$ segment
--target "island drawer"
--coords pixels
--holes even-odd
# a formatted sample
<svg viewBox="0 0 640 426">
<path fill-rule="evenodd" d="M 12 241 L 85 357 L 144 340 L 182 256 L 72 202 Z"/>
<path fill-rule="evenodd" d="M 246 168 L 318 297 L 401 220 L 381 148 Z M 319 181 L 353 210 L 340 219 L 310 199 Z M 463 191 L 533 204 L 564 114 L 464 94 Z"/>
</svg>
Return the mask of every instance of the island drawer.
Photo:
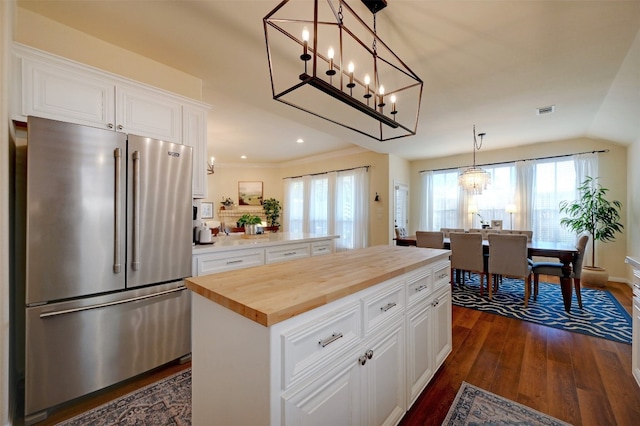
<svg viewBox="0 0 640 426">
<path fill-rule="evenodd" d="M 426 268 L 407 278 L 407 303 L 409 307 L 429 296 L 433 292 L 432 277 L 432 272 L 431 268 Z"/>
<path fill-rule="evenodd" d="M 244 249 L 225 252 L 197 255 L 194 260 L 194 264 L 195 270 L 191 272 L 196 276 L 199 276 L 245 268 L 255 266 L 259 266 L 264 264 L 264 249 Z"/>
<path fill-rule="evenodd" d="M 310 257 L 310 243 L 302 243 L 300 244 L 289 244 L 285 246 L 277 246 L 265 249 L 266 262 L 267 264 Z"/>
<path fill-rule="evenodd" d="M 364 332 L 367 335 L 380 326 L 388 322 L 389 319 L 404 312 L 405 308 L 405 280 L 394 282 L 384 286 L 381 290 L 362 299 Z"/>
<path fill-rule="evenodd" d="M 283 352 L 282 363 L 283 375 L 282 388 L 286 389 L 300 380 L 321 369 L 326 368 L 341 354 L 357 345 L 360 341 L 361 317 L 359 306 L 357 301 L 336 309 L 303 324 L 281 335 Z"/>
<path fill-rule="evenodd" d="M 445 262 L 439 263 L 433 266 L 433 270 L 434 292 L 445 286 L 450 284 L 450 273 L 451 269 L 449 261 Z"/>
</svg>

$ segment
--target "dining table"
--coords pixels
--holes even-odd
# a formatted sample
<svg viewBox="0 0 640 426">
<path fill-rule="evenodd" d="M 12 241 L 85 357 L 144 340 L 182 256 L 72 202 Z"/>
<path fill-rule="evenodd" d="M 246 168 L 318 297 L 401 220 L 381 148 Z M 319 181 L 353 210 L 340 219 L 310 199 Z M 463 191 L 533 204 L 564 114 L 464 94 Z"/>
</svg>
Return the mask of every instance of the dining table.
<svg viewBox="0 0 640 426">
<path fill-rule="evenodd" d="M 534 240 L 527 243 L 529 259 L 534 256 L 543 257 L 557 258 L 562 265 L 562 269 L 563 275 L 560 279 L 561 290 L 565 311 L 570 313 L 572 303 L 573 291 L 572 280 L 571 275 L 574 267 L 574 263 L 578 254 L 578 250 L 574 245 L 566 243 L 538 241 Z M 394 238 L 397 246 L 416 246 L 416 239 L 415 235 L 399 238 Z M 483 240 L 484 253 L 490 253 L 489 240 Z M 450 249 L 450 238 L 444 238 L 445 249 Z"/>
</svg>

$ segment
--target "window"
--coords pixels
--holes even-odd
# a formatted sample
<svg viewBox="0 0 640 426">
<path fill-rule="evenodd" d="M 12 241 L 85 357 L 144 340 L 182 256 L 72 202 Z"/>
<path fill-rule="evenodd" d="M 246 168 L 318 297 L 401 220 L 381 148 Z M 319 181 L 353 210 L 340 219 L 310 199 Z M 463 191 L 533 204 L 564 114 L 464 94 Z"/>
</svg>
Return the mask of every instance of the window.
<svg viewBox="0 0 640 426">
<path fill-rule="evenodd" d="M 336 243 L 336 250 L 343 250 L 367 247 L 368 243 L 368 232 L 369 220 L 368 197 L 369 189 L 367 168 L 359 168 L 352 170 L 325 173 L 318 175 L 285 179 L 284 229 L 290 232 L 299 232 L 312 233 L 321 235 L 336 234 L 340 236 Z"/>
<path fill-rule="evenodd" d="M 427 171 L 422 173 L 423 197 L 420 225 L 420 230 L 436 230 L 443 227 L 452 228 L 464 228 L 481 227 L 477 216 L 467 212 L 474 206 L 486 222 L 493 220 L 503 220 L 503 229 L 510 229 L 513 218 L 513 228 L 532 230 L 534 239 L 542 241 L 552 241 L 573 244 L 577 237 L 560 225 L 559 203 L 564 200 L 574 200 L 577 196 L 577 186 L 588 176 L 597 176 L 597 156 L 591 153 L 545 159 L 521 161 L 516 163 L 504 163 L 481 167 L 491 173 L 491 185 L 479 195 L 466 195 L 458 186 L 457 180 L 460 170 Z M 504 208 L 510 204 L 516 204 L 516 211 L 512 217 Z"/>
</svg>

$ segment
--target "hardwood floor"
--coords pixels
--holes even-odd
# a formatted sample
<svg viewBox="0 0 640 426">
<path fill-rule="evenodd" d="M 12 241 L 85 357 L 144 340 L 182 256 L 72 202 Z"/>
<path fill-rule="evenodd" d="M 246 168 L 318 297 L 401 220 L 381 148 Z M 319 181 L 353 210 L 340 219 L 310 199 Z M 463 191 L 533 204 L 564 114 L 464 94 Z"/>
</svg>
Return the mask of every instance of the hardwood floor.
<svg viewBox="0 0 640 426">
<path fill-rule="evenodd" d="M 434 425 L 441 424 L 462 382 L 467 382 L 540 411 L 577 426 L 598 425 L 637 425 L 640 421 L 640 390 L 631 373 L 631 345 L 611 341 L 555 329 L 491 314 L 453 306 L 453 350 L 435 377 L 401 422 L 401 426 Z M 609 283 L 608 288 L 631 314 L 631 289 L 625 284 Z M 553 277 L 544 277 L 546 282 L 558 282 Z"/>
<path fill-rule="evenodd" d="M 453 306 L 453 350 L 430 384 L 401 422 L 401 426 L 430 425 L 440 426 L 463 380 L 578 426 L 583 425 L 637 425 L 640 418 L 640 390 L 631 373 L 631 346 L 606 340 L 550 328 L 473 310 Z M 186 364 L 173 364 L 59 409 L 38 425 L 53 425 L 190 366 Z M 631 290 L 626 284 L 609 283 L 608 288 L 630 314 L 632 306 Z M 541 277 L 541 281 L 558 282 L 555 277 Z"/>
</svg>

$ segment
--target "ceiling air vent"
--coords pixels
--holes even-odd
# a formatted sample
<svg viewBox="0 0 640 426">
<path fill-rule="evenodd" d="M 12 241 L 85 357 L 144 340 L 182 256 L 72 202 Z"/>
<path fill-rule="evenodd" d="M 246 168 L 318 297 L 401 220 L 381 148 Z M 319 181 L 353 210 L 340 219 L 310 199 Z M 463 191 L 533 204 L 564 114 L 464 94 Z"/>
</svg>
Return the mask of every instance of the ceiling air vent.
<svg viewBox="0 0 640 426">
<path fill-rule="evenodd" d="M 549 106 L 537 108 L 537 115 L 544 115 L 553 113 L 555 110 L 555 105 L 550 105 L 552 106 Z"/>
</svg>

